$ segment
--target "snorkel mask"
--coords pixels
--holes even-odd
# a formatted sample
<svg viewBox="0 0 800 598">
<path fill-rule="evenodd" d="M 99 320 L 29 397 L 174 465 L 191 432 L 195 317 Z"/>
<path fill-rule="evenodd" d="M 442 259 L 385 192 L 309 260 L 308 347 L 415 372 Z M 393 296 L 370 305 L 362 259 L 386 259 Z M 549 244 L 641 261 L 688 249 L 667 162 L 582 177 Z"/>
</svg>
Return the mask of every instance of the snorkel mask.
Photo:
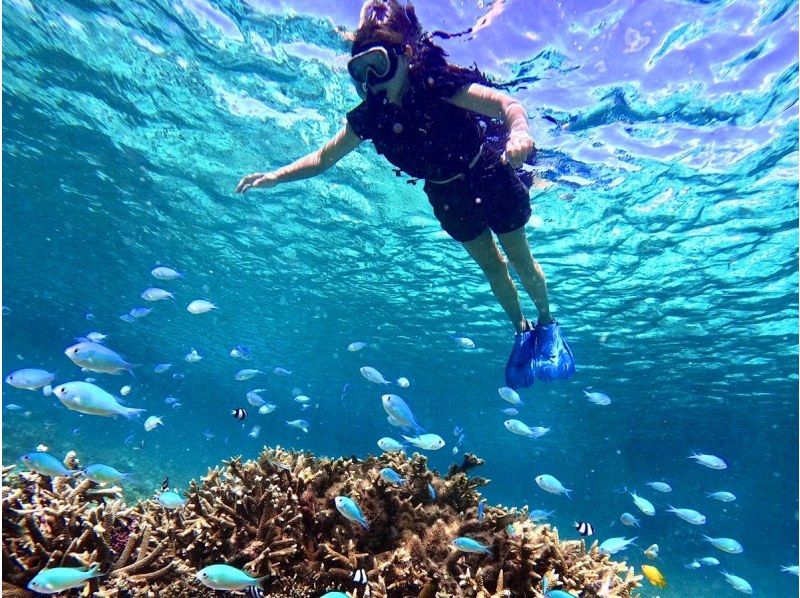
<svg viewBox="0 0 800 598">
<path fill-rule="evenodd" d="M 392 79 L 397 72 L 399 56 L 403 54 L 403 48 L 399 46 L 393 46 L 375 45 L 353 56 L 348 62 L 347 67 L 350 75 L 357 87 L 366 91 L 366 87 L 384 83 Z"/>
</svg>

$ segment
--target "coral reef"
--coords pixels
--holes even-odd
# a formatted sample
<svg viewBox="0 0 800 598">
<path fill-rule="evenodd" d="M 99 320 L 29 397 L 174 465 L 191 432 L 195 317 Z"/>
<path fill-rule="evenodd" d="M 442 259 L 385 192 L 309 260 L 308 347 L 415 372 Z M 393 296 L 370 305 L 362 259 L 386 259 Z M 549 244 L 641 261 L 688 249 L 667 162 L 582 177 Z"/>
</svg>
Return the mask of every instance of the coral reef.
<svg viewBox="0 0 800 598">
<path fill-rule="evenodd" d="M 478 489 L 489 481 L 466 473 L 483 462 L 470 454 L 444 478 L 429 470 L 424 456 L 390 453 L 361 460 L 354 458 L 318 459 L 307 453 L 266 448 L 255 462 L 232 458 L 189 485 L 184 507 L 168 511 L 152 499 L 127 507 L 118 488 L 102 488 L 91 481 L 3 469 L 3 594 L 24 596 L 26 583 L 43 567 L 99 565 L 105 576 L 91 580 L 89 590 L 97 597 L 158 596 L 162 598 L 217 595 L 194 579 L 194 572 L 211 563 L 226 563 L 256 576 L 270 575 L 264 582 L 265 596 L 312 598 L 334 589 L 361 596 L 365 589 L 351 580 L 354 569 L 366 569 L 372 597 L 540 597 L 543 576 L 548 575 L 550 589 L 561 588 L 584 598 L 599 596 L 630 597 L 641 579 L 632 569 L 599 553 L 595 542 L 588 551 L 583 541 L 561 541 L 555 528 L 533 524 L 526 511 L 487 506 L 483 520 L 477 520 Z M 370 525 L 368 531 L 344 518 L 334 507 L 334 496 L 349 495 L 360 507 Z M 451 540 L 465 535 L 491 548 L 492 555 L 456 552 Z M 384 482 L 378 474 L 383 466 L 395 469 L 407 481 L 398 487 Z M 427 485 L 437 490 L 433 499 Z M 75 454 L 67 457 L 75 466 Z"/>
</svg>

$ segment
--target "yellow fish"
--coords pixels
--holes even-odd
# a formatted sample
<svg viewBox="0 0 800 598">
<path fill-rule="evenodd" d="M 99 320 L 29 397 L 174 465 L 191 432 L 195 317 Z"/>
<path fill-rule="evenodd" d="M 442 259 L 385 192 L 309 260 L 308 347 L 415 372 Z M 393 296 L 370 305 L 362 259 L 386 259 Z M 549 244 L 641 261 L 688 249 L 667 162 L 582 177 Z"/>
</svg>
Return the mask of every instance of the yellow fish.
<svg viewBox="0 0 800 598">
<path fill-rule="evenodd" d="M 644 575 L 652 585 L 656 586 L 660 588 L 665 588 L 667 585 L 666 581 L 664 577 L 661 573 L 656 567 L 648 565 L 642 565 L 641 568 Z"/>
</svg>

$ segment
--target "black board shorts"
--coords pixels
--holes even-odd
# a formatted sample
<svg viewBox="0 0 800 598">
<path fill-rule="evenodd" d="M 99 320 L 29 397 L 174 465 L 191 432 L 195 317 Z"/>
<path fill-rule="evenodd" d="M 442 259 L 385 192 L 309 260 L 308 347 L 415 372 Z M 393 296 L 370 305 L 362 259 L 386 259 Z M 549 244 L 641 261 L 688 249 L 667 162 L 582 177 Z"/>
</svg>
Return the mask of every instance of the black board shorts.
<svg viewBox="0 0 800 598">
<path fill-rule="evenodd" d="M 488 228 L 497 234 L 505 234 L 516 230 L 525 225 L 531 216 L 529 189 L 519 177 L 513 166 L 501 163 L 491 152 L 485 152 L 474 166 L 461 177 L 448 183 L 438 184 L 429 181 L 425 181 L 424 190 L 443 229 L 454 239 L 461 242 L 473 241 Z"/>
</svg>

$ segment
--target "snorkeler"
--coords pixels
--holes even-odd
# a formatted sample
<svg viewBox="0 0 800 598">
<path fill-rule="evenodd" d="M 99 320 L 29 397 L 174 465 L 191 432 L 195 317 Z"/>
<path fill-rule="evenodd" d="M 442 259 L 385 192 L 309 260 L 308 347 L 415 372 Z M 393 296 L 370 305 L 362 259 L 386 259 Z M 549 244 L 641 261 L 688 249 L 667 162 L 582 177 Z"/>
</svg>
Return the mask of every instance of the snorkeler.
<svg viewBox="0 0 800 598">
<path fill-rule="evenodd" d="M 347 68 L 363 101 L 347 114 L 347 123 L 325 146 L 276 171 L 246 175 L 237 185 L 236 193 L 316 176 L 328 169 L 368 138 L 388 161 L 409 175 L 425 181 L 424 190 L 443 229 L 463 246 L 484 272 L 494 294 L 516 330 L 513 348 L 504 372 L 507 386 L 514 388 L 531 386 L 536 378 L 547 381 L 570 378 L 575 370 L 573 355 L 550 310 L 544 273 L 531 253 L 524 228 L 531 215 L 530 200 L 531 173 L 519 167 L 534 158 L 535 146 L 528 129 L 527 116 L 522 104 L 495 89 L 477 68 L 467 69 L 446 63 L 446 54 L 422 29 L 411 4 L 402 5 L 396 0 L 369 0 L 363 5 Z M 523 315 L 517 290 L 492 234 L 494 233 L 539 312 L 535 328 Z"/>
</svg>

